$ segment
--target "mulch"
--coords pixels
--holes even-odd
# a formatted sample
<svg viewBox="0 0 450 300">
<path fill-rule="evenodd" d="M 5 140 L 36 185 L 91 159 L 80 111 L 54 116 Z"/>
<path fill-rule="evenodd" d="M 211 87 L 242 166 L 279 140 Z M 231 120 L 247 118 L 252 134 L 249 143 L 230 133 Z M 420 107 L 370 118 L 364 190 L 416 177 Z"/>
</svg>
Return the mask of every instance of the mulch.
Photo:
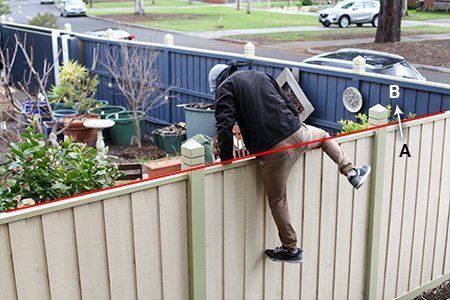
<svg viewBox="0 0 450 300">
<path fill-rule="evenodd" d="M 112 14 L 102 15 L 102 18 L 110 19 L 115 21 L 132 23 L 143 22 L 153 21 L 168 20 L 178 20 L 182 19 L 184 20 L 197 19 L 205 16 L 201 14 L 182 14 L 160 13 L 151 13 L 147 13 L 143 15 L 136 15 L 131 13 L 129 14 Z"/>
<path fill-rule="evenodd" d="M 405 42 L 391 43 L 376 43 L 362 44 L 348 45 L 349 48 L 359 48 L 392 53 L 405 57 L 405 59 L 412 63 L 442 67 L 450 67 L 450 40 L 437 40 L 435 41 Z M 314 49 L 327 52 L 330 51 L 334 51 L 343 48 L 340 46 L 329 47 L 316 48 Z"/>
<path fill-rule="evenodd" d="M 415 300 L 443 300 L 450 299 L 450 280 L 448 280 L 444 282 L 439 286 L 433 289 L 426 291 L 417 297 L 416 296 Z"/>
</svg>

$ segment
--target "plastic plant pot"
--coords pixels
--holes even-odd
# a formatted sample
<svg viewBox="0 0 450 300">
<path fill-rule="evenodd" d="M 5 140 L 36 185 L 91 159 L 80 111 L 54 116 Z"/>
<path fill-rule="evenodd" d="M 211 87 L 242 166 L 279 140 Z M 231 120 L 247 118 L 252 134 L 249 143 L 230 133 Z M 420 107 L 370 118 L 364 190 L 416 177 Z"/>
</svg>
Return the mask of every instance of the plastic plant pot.
<svg viewBox="0 0 450 300">
<path fill-rule="evenodd" d="M 189 105 L 184 107 L 185 111 L 185 117 L 187 126 L 186 127 L 186 133 L 188 139 L 198 134 L 203 134 L 208 136 L 213 137 L 217 135 L 215 124 L 216 123 L 215 116 L 215 109 L 201 109 L 189 107 Z"/>
<path fill-rule="evenodd" d="M 97 108 L 93 108 L 89 110 L 89 113 L 92 114 L 98 115 L 103 119 L 105 119 L 107 115 L 123 112 L 126 110 L 124 107 L 120 106 L 115 106 L 105 105 L 107 106 L 102 106 Z"/>
<path fill-rule="evenodd" d="M 53 114 L 54 114 L 55 118 L 59 119 L 65 117 L 74 116 L 76 113 L 76 111 L 72 109 L 62 109 L 60 110 L 55 110 Z"/>
<path fill-rule="evenodd" d="M 109 104 L 110 103 L 106 100 L 93 100 L 93 106 L 95 107 L 99 107 L 108 106 Z"/>
<path fill-rule="evenodd" d="M 131 145 L 134 140 L 135 132 L 133 115 L 133 111 L 122 111 L 124 112 L 113 113 L 106 116 L 106 119 L 109 119 L 115 121 L 115 125 L 109 129 L 110 138 L 112 143 L 118 145 Z M 144 117 L 140 121 L 141 141 L 144 137 Z"/>
<path fill-rule="evenodd" d="M 161 136 L 163 143 L 163 148 L 167 154 L 179 154 L 181 151 L 181 147 L 182 143 L 186 140 L 186 134 L 178 135 L 167 135 L 163 134 Z"/>
<path fill-rule="evenodd" d="M 49 120 L 51 119 L 49 113 L 46 101 L 41 101 L 36 105 L 34 100 L 28 100 L 23 102 L 23 110 L 26 116 L 36 115 L 40 114 L 42 120 Z"/>
<path fill-rule="evenodd" d="M 57 110 L 65 110 L 69 109 L 72 110 L 72 107 L 66 104 L 62 103 L 51 103 L 51 106 L 54 111 Z"/>
</svg>

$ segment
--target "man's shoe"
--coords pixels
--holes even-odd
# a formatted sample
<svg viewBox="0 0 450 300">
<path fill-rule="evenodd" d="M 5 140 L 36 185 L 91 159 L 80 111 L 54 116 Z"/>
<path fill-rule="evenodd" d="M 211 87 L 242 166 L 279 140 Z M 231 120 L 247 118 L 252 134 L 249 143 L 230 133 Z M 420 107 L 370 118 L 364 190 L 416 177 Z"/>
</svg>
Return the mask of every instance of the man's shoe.
<svg viewBox="0 0 450 300">
<path fill-rule="evenodd" d="M 368 177 L 371 172 L 371 167 L 369 166 L 364 166 L 356 168 L 352 169 L 352 170 L 348 176 L 348 180 L 352 186 L 358 189 L 360 188 L 362 184 L 366 181 Z"/>
<path fill-rule="evenodd" d="M 277 247 L 274 249 L 267 249 L 265 250 L 265 254 L 270 260 L 278 262 L 295 263 L 299 263 L 303 262 L 303 250 L 299 248 L 298 248 L 296 252 L 294 253 L 283 247 Z"/>
</svg>

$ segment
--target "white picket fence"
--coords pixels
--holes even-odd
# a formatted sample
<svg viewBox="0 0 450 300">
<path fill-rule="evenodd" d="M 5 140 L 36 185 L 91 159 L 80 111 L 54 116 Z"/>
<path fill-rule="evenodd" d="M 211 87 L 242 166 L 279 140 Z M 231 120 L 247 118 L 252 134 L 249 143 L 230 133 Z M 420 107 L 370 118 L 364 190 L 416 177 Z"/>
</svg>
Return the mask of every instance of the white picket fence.
<svg viewBox="0 0 450 300">
<path fill-rule="evenodd" d="M 279 245 L 276 229 L 265 199 L 263 186 L 254 159 L 125 186 L 0 215 L 0 273 L 1 299 L 186 299 L 190 298 L 232 299 L 393 299 L 450 273 L 450 229 L 449 218 L 450 184 L 450 114 L 447 113 L 404 123 L 404 139 L 400 138 L 397 126 L 393 125 L 381 130 L 363 132 L 337 139 L 357 165 L 370 164 L 377 170 L 376 163 L 384 162 L 385 173 L 372 175 L 372 180 L 356 191 L 348 183 L 331 160 L 320 149 L 307 152 L 294 166 L 288 182 L 288 201 L 301 246 L 305 249 L 305 261 L 299 265 L 274 263 L 264 258 L 263 249 Z M 382 200 L 380 204 L 379 242 L 374 245 L 380 251 L 369 251 L 369 242 L 377 232 L 372 225 L 374 188 L 382 179 Z M 204 199 L 204 218 L 190 219 L 188 208 L 190 203 Z M 192 251 L 192 233 L 201 235 L 204 229 L 204 244 L 194 245 L 205 250 L 206 255 L 198 257 Z M 408 144 L 412 158 L 398 157 L 404 143 Z M 375 263 L 378 269 L 374 280 L 367 268 Z M 367 293 L 368 282 L 376 287 L 376 293 Z M 380 145 L 384 145 L 385 160 L 380 157 Z M 373 160 L 376 150 L 378 161 Z M 385 144 L 380 142 L 384 134 Z"/>
</svg>

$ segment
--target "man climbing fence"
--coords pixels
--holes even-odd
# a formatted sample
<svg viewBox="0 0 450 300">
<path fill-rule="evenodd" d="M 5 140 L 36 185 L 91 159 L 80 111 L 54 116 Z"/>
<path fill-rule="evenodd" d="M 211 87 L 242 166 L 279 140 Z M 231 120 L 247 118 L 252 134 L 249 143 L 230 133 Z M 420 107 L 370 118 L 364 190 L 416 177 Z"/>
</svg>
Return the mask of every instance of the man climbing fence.
<svg viewBox="0 0 450 300">
<path fill-rule="evenodd" d="M 238 62 L 233 62 L 228 65 L 222 64 L 215 65 L 210 71 L 209 80 L 211 91 L 215 93 L 216 106 L 215 113 L 218 136 L 219 152 L 221 161 L 233 160 L 233 126 L 238 123 L 246 148 L 251 154 L 255 154 L 274 149 L 281 149 L 262 156 L 257 156 L 257 164 L 261 171 L 264 185 L 273 217 L 277 227 L 282 246 L 266 250 L 265 253 L 271 260 L 284 262 L 299 263 L 303 261 L 303 250 L 297 246 L 297 235 L 292 225 L 286 197 L 286 184 L 291 169 L 295 162 L 308 150 L 321 147 L 334 162 L 338 165 L 340 173 L 347 177 L 351 185 L 357 189 L 366 181 L 371 170 L 370 166 L 355 167 L 335 140 L 328 139 L 329 134 L 323 130 L 309 125 L 301 124 L 298 118 L 298 114 L 290 100 L 286 96 L 272 76 L 265 73 L 251 70 L 239 70 Z"/>
</svg>

